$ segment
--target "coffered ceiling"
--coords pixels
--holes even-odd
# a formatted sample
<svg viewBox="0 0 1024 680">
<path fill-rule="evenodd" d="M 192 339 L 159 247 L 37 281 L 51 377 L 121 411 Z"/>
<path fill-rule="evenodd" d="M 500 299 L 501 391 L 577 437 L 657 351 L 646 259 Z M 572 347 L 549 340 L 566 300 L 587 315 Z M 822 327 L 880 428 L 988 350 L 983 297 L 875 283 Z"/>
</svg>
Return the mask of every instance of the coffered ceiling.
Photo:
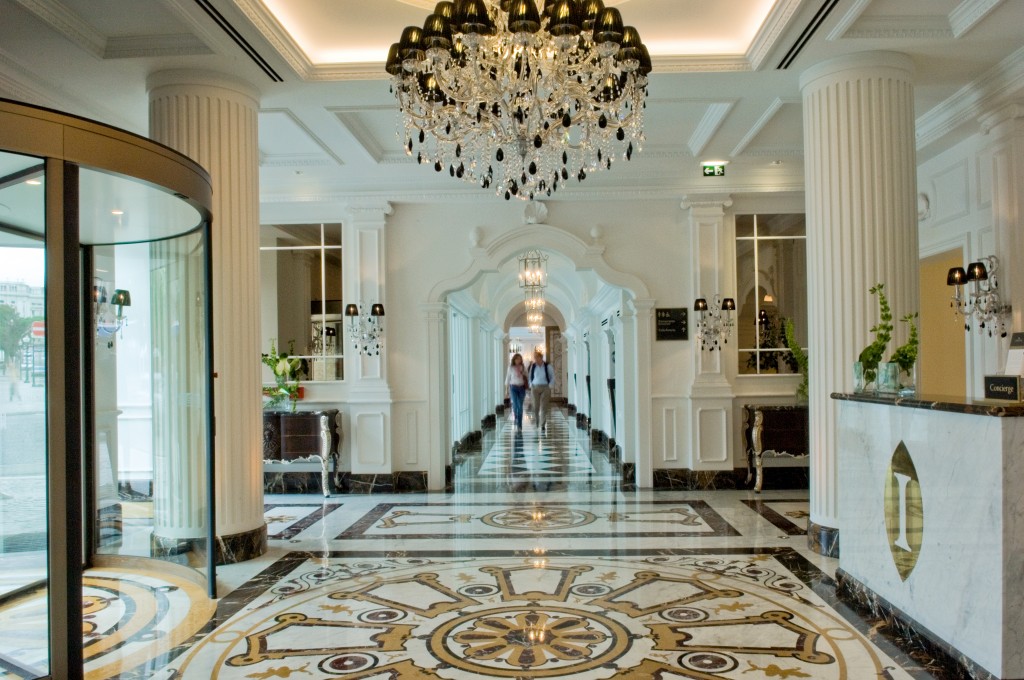
<svg viewBox="0 0 1024 680">
<path fill-rule="evenodd" d="M 260 91 L 261 194 L 264 205 L 346 200 L 354 196 L 377 196 L 395 200 L 499 200 L 490 193 L 419 166 L 405 156 L 396 132 L 398 116 L 382 69 L 386 50 L 407 24 L 421 24 L 434 0 L 0 0 L 0 95 L 66 110 L 145 134 L 147 125 L 146 76 L 165 68 L 194 68 L 228 74 L 249 82 Z M 944 142 L 978 129 L 978 117 L 1024 92 L 1024 3 L 1020 0 L 612 0 L 651 48 L 655 67 L 649 90 L 645 147 L 634 159 L 559 192 L 558 201 L 585 198 L 593 193 L 670 196 L 706 191 L 741 193 L 800 191 L 803 183 L 802 118 L 798 75 L 810 66 L 835 55 L 870 50 L 907 52 L 915 61 L 919 155 L 928 156 Z M 729 160 L 726 178 L 704 179 L 699 172 L 700 159 Z"/>
</svg>

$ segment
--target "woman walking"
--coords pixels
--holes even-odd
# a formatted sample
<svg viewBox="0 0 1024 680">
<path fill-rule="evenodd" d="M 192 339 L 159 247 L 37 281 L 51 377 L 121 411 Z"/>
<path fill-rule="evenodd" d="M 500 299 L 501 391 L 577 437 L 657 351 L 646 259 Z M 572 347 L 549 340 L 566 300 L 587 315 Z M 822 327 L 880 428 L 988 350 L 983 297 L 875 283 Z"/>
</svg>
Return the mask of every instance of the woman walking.
<svg viewBox="0 0 1024 680">
<path fill-rule="evenodd" d="M 523 407 L 527 386 L 527 380 L 522 355 L 516 352 L 512 358 L 506 377 L 505 382 L 511 401 L 516 429 L 521 431 L 523 426 Z"/>
</svg>

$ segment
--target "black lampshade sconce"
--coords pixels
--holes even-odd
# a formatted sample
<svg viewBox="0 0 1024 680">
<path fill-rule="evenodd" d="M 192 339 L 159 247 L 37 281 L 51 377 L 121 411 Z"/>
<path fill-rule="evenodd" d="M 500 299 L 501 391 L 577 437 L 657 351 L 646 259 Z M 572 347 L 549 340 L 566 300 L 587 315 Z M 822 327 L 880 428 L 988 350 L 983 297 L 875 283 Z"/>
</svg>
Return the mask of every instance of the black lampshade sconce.
<svg viewBox="0 0 1024 680">
<path fill-rule="evenodd" d="M 383 320 L 385 313 L 383 303 L 373 303 L 369 308 L 369 312 L 360 313 L 360 307 L 353 303 L 348 303 L 345 308 L 344 314 L 349 320 L 349 332 L 353 347 L 361 354 L 365 356 L 379 356 L 383 343 L 384 324 Z M 366 309 L 365 303 L 362 309 Z"/>
<path fill-rule="evenodd" d="M 1004 338 L 1007 334 L 1006 321 L 1011 311 L 1010 306 L 1003 303 L 1000 297 L 996 273 L 999 267 L 999 260 L 994 256 L 988 256 L 967 265 L 966 269 L 962 267 L 953 267 L 948 270 L 946 284 L 954 288 L 950 305 L 964 324 L 965 331 L 969 332 L 974 324 L 979 331 L 988 333 L 989 338 L 996 334 Z"/>
<path fill-rule="evenodd" d="M 730 297 L 722 298 L 716 294 L 710 306 L 706 298 L 697 298 L 694 303 L 694 311 L 698 314 L 696 336 L 700 340 L 702 349 L 708 351 L 721 350 L 723 345 L 727 343 L 735 323 L 733 317 L 736 307 L 734 299 Z"/>
</svg>

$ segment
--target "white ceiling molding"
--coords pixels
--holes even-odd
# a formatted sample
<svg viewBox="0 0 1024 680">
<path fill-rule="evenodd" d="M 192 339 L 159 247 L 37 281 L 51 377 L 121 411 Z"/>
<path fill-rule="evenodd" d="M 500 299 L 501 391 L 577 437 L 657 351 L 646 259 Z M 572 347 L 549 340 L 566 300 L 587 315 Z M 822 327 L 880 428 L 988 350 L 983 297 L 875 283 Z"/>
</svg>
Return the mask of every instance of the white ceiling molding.
<svg viewBox="0 0 1024 680">
<path fill-rule="evenodd" d="M 729 155 L 734 158 L 740 156 L 745 151 L 747 147 L 778 113 L 786 104 L 801 104 L 801 100 L 794 98 L 779 98 L 777 97 L 748 131 Z"/>
<path fill-rule="evenodd" d="M 804 0 L 782 0 L 775 4 L 751 44 L 746 54 L 746 58 L 751 70 L 758 70 L 767 58 L 781 37 Z"/>
<path fill-rule="evenodd" d="M 918 39 L 953 39 L 953 32 L 949 25 L 948 19 L 944 16 L 890 16 L 870 17 L 859 20 L 842 36 L 846 39 L 887 39 L 891 40 Z"/>
<path fill-rule="evenodd" d="M 388 105 L 379 106 L 353 107 L 330 107 L 326 110 L 332 113 L 350 136 L 363 151 L 369 159 L 378 164 L 393 164 L 400 160 L 407 161 L 409 157 L 403 152 L 399 153 L 387 151 L 377 140 L 373 134 L 362 122 L 359 118 L 359 114 L 377 111 L 384 111 L 391 113 L 395 111 L 395 107 Z"/>
<path fill-rule="evenodd" d="M 291 123 L 310 139 L 323 153 L 331 159 L 339 166 L 344 166 L 345 162 L 331 149 L 330 145 L 326 143 L 303 122 L 291 109 L 285 108 L 266 108 L 260 109 L 260 113 L 277 114 L 282 114 L 288 118 Z M 286 158 L 291 156 L 297 158 L 301 156 L 308 156 L 308 154 L 290 154 L 286 155 L 281 155 L 271 156 L 271 158 Z M 330 165 L 329 162 L 324 161 L 315 165 Z M 272 160 L 268 165 L 273 165 L 275 164 Z M 293 163 L 286 163 L 290 165 Z"/>
<path fill-rule="evenodd" d="M 97 58 L 102 58 L 105 50 L 106 37 L 99 33 L 90 24 L 57 0 L 14 0 L 19 4 L 66 38 Z"/>
<path fill-rule="evenodd" d="M 233 0 L 234 4 L 253 25 L 270 45 L 301 79 L 310 80 L 310 75 L 313 69 L 313 65 L 306 54 L 290 35 L 259 0 Z"/>
<path fill-rule="evenodd" d="M 917 118 L 916 125 L 917 149 L 921 150 L 964 125 L 977 126 L 978 119 L 1012 98 L 1018 98 L 1024 89 L 1024 48 L 1020 48 L 978 79 L 962 88 L 941 103 Z"/>
<path fill-rule="evenodd" d="M 225 33 L 217 28 L 201 8 L 192 0 L 161 0 L 168 9 L 185 23 L 191 31 L 204 45 L 218 47 L 223 45 L 225 41 L 230 42 Z M 235 45 L 231 44 L 232 50 Z"/>
<path fill-rule="evenodd" d="M 126 37 L 113 37 L 107 40 L 103 53 L 103 59 L 118 59 L 148 57 L 212 55 L 213 51 L 198 37 L 190 33 L 183 34 L 130 36 Z"/>
<path fill-rule="evenodd" d="M 39 85 L 48 81 L 23 66 L 6 52 L 0 49 L 0 88 L 9 98 L 44 107 L 60 110 L 74 110 L 79 115 L 107 122 L 123 129 L 132 131 L 135 127 L 117 111 L 98 106 L 92 102 L 70 94 L 60 88 L 40 89 Z"/>
<path fill-rule="evenodd" d="M 260 166 L 265 168 L 282 167 L 333 167 L 337 163 L 325 158 L 318 154 L 261 154 Z"/>
<path fill-rule="evenodd" d="M 696 126 L 687 144 L 690 151 L 695 158 L 700 156 L 712 137 L 720 127 L 736 102 L 717 102 L 709 105 L 702 118 Z"/>
<path fill-rule="evenodd" d="M 1005 0 L 964 0 L 949 14 L 949 21 L 954 37 L 961 38 L 978 24 L 985 17 Z"/>
<path fill-rule="evenodd" d="M 682 56 L 664 56 L 652 58 L 653 73 L 703 73 L 726 72 L 747 72 L 753 70 L 749 60 L 744 56 L 727 57 L 715 56 Z"/>
<path fill-rule="evenodd" d="M 842 39 L 867 8 L 869 7 L 873 0 L 855 0 L 848 11 L 843 16 L 827 36 L 827 41 L 836 41 Z"/>
</svg>

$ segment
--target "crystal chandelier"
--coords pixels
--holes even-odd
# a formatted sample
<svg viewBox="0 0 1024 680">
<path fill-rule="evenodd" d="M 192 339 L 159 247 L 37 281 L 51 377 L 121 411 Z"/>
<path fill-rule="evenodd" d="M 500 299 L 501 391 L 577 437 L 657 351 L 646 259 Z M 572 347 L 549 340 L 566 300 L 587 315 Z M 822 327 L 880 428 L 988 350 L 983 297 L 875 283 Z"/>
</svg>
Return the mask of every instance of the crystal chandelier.
<svg viewBox="0 0 1024 680">
<path fill-rule="evenodd" d="M 610 168 L 617 157 L 628 161 L 643 143 L 643 112 L 651 59 L 634 26 L 624 26 L 619 10 L 604 7 L 603 0 L 545 0 L 540 11 L 541 0 L 444 0 L 429 14 L 423 27 L 405 27 L 399 42 L 391 46 L 386 65 L 402 115 L 402 135 L 407 153 L 440 172 L 492 189 L 507 198 L 531 199 L 554 192 L 571 179 L 582 181 L 589 173 Z"/>
</svg>

